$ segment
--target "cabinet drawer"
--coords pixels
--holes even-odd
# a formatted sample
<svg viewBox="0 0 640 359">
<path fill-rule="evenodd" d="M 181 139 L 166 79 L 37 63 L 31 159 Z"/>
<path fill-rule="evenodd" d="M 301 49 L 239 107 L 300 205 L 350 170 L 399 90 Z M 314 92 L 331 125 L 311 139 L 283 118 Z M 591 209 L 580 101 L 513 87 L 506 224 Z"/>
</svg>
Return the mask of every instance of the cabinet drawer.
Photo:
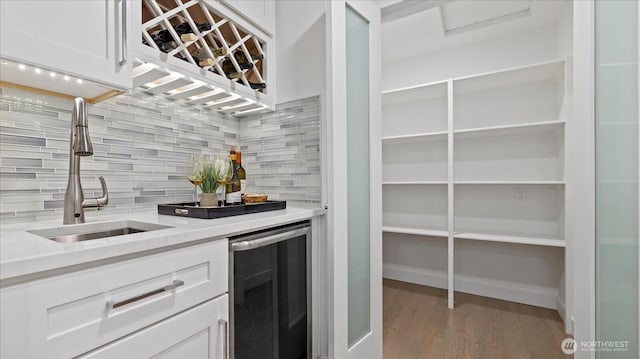
<svg viewBox="0 0 640 359">
<path fill-rule="evenodd" d="M 218 240 L 88 269 L 24 284 L 3 288 L 0 294 L 0 309 L 3 320 L 0 325 L 2 336 L 0 356 L 4 358 L 19 357 L 66 357 L 78 355 L 168 317 L 226 292 L 228 285 L 228 265 L 227 240 Z"/>
<path fill-rule="evenodd" d="M 162 321 L 140 331 L 77 358 L 78 359 L 137 358 L 223 359 L 227 358 L 228 338 L 228 296 L 225 295 L 214 300 L 209 301 L 175 316 Z"/>
</svg>

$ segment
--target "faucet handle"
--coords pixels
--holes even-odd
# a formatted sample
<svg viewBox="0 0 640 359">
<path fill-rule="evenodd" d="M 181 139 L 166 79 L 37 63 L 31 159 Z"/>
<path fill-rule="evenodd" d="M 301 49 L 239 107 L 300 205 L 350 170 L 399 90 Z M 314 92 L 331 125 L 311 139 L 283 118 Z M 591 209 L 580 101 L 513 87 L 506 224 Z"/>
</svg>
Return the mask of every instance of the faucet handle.
<svg viewBox="0 0 640 359">
<path fill-rule="evenodd" d="M 109 200 L 107 187 L 106 182 L 103 176 L 100 176 L 99 179 L 101 185 L 102 191 L 102 196 L 98 198 L 96 198 L 97 203 L 97 207 L 98 211 L 101 207 L 103 207 L 107 205 Z"/>
<path fill-rule="evenodd" d="M 106 182 L 103 176 L 100 176 L 99 179 L 101 185 L 102 191 L 102 196 L 97 198 L 85 199 L 82 204 L 82 208 L 94 208 L 98 210 L 107 205 L 109 200 L 107 187 Z"/>
</svg>

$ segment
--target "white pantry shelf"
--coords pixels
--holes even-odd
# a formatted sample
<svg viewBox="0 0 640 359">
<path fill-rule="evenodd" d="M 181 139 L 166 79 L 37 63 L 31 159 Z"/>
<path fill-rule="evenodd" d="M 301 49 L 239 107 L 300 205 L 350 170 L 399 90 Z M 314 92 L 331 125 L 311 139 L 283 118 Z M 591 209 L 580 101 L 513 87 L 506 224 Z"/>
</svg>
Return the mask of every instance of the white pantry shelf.
<svg viewBox="0 0 640 359">
<path fill-rule="evenodd" d="M 448 232 L 446 229 L 432 228 L 434 229 L 416 228 L 403 227 L 387 226 L 382 227 L 383 232 L 392 233 L 405 234 L 427 236 L 444 237 L 448 237 Z"/>
<path fill-rule="evenodd" d="M 422 100 L 427 100 L 447 96 L 447 81 L 439 81 L 437 82 L 427 83 L 383 91 L 381 92 L 382 98 L 382 104 L 387 105 L 389 104 L 410 102 Z"/>
<path fill-rule="evenodd" d="M 444 180 L 440 181 L 435 180 L 429 181 L 430 180 L 426 181 L 383 181 L 382 184 L 385 185 L 433 185 L 431 184 L 440 185 L 447 185 L 448 181 Z"/>
<path fill-rule="evenodd" d="M 500 234 L 488 233 L 466 232 L 457 232 L 453 235 L 455 239 L 459 239 L 496 242 L 543 246 L 556 247 L 566 247 L 566 241 L 561 239 L 555 238 L 548 236 L 530 236 L 518 234 Z"/>
<path fill-rule="evenodd" d="M 564 127 L 565 121 L 545 121 L 543 122 L 534 122 L 518 124 L 497 126 L 491 126 L 475 128 L 463 129 L 454 130 L 454 134 L 459 135 L 463 134 L 486 133 L 497 136 L 508 135 L 553 132 L 559 132 Z"/>
<path fill-rule="evenodd" d="M 547 82 L 551 81 L 556 82 L 563 82 L 564 74 L 565 60 L 560 59 L 525 66 L 521 66 L 495 71 L 454 78 L 454 90 L 455 94 L 482 91 L 502 87 L 508 87 L 522 85 L 532 83 Z"/>
<path fill-rule="evenodd" d="M 494 181 L 454 181 L 454 184 L 459 185 L 519 185 L 565 185 L 566 182 L 562 180 L 537 181 L 516 180 L 498 180 Z"/>
<path fill-rule="evenodd" d="M 382 137 L 382 141 L 399 141 L 417 139 L 427 137 L 436 137 L 445 136 L 449 133 L 446 131 L 435 131 L 437 132 L 420 133 L 401 135 L 390 136 L 386 136 Z"/>
</svg>

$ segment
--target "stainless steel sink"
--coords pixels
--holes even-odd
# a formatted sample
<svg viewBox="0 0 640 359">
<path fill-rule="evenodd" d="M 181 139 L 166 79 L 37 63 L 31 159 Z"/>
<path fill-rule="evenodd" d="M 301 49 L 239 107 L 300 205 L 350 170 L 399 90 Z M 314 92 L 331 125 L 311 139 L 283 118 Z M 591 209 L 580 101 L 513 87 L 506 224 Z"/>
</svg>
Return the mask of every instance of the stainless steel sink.
<svg viewBox="0 0 640 359">
<path fill-rule="evenodd" d="M 149 223 L 126 220 L 122 221 L 97 223 L 87 223 L 78 225 L 64 226 L 39 230 L 27 231 L 29 232 L 60 243 L 71 243 L 89 240 L 104 238 L 121 236 L 138 233 L 163 229 L 172 228 L 173 227 Z"/>
</svg>

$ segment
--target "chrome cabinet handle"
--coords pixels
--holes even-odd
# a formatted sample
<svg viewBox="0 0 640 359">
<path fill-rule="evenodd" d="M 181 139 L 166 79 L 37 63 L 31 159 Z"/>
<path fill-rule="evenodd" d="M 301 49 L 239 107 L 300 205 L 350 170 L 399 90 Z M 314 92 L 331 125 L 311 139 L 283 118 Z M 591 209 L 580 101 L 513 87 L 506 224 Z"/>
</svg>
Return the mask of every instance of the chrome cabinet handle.
<svg viewBox="0 0 640 359">
<path fill-rule="evenodd" d="M 223 353 L 222 358 L 227 359 L 229 358 L 229 342 L 228 344 L 229 336 L 229 330 L 228 321 L 224 319 L 219 319 L 218 324 L 223 326 Z"/>
<path fill-rule="evenodd" d="M 127 63 L 127 50 L 126 46 L 127 38 L 127 19 L 126 0 L 120 0 L 121 10 L 121 48 L 119 65 L 122 66 Z"/>
<path fill-rule="evenodd" d="M 292 238 L 302 235 L 308 234 L 309 227 L 304 227 L 298 229 L 287 232 L 252 240 L 235 242 L 231 243 L 231 249 L 233 252 L 250 250 L 258 248 L 272 244 Z"/>
<path fill-rule="evenodd" d="M 133 297 L 117 302 L 110 300 L 106 302 L 107 309 L 112 310 L 122 306 L 136 302 L 141 300 L 155 295 L 173 290 L 180 286 L 184 285 L 184 281 L 176 279 L 170 284 L 161 288 Z"/>
</svg>

